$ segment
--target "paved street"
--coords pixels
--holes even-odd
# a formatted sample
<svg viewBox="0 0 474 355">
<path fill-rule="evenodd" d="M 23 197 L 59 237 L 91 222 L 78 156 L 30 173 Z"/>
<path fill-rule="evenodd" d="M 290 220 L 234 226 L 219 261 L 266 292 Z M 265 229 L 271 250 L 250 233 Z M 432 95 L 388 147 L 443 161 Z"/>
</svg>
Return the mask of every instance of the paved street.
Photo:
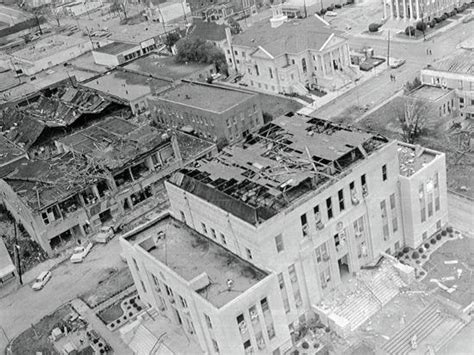
<svg viewBox="0 0 474 355">
<path fill-rule="evenodd" d="M 67 260 L 52 271 L 52 278 L 43 290 L 36 292 L 31 289 L 30 283 L 7 295 L 3 294 L 4 290 L 0 289 L 0 334 L 2 328 L 10 340 L 60 306 L 73 299 L 94 287 L 100 279 L 104 279 L 112 268 L 122 268 L 127 265 L 120 259 L 120 249 L 119 238 L 115 238 L 105 245 L 96 245 L 83 263 L 79 264 L 72 264 Z M 1 341 L 2 337 L 0 337 L 0 351 L 6 346 Z"/>
<path fill-rule="evenodd" d="M 474 203 L 467 199 L 463 198 L 451 193 L 448 193 L 448 207 L 449 219 L 450 223 L 456 228 L 467 234 L 474 238 Z"/>
<path fill-rule="evenodd" d="M 390 56 L 393 57 L 406 59 L 406 63 L 398 69 L 385 69 L 387 68 L 385 63 L 375 69 L 381 72 L 376 77 L 357 86 L 351 90 L 343 94 L 333 101 L 314 111 L 311 115 L 317 117 L 329 119 L 339 115 L 353 105 L 363 106 L 367 104 L 373 107 L 400 89 L 406 81 L 411 81 L 419 74 L 419 70 L 431 62 L 453 52 L 457 45 L 469 38 L 469 34 L 474 32 L 474 21 L 467 24 L 461 23 L 447 32 L 442 33 L 436 36 L 431 40 L 425 42 L 409 43 L 403 43 L 391 41 L 390 48 Z M 387 52 L 387 41 L 378 39 L 360 38 L 354 37 L 349 40 L 351 48 L 356 49 L 368 46 L 374 48 L 376 55 L 386 56 Z M 426 56 L 426 48 L 430 48 L 433 52 L 433 56 Z M 395 74 L 396 78 L 396 82 L 390 82 L 389 74 Z"/>
</svg>

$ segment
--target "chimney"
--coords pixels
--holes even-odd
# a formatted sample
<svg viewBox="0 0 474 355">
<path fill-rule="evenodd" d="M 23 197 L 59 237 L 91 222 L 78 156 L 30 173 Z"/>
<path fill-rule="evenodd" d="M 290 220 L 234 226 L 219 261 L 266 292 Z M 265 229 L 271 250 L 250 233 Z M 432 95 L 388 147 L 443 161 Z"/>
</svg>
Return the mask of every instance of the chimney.
<svg viewBox="0 0 474 355">
<path fill-rule="evenodd" d="M 288 20 L 287 16 L 283 14 L 282 9 L 282 3 L 272 6 L 272 17 L 270 20 L 271 26 L 272 28 L 276 28 L 280 26 Z"/>
</svg>

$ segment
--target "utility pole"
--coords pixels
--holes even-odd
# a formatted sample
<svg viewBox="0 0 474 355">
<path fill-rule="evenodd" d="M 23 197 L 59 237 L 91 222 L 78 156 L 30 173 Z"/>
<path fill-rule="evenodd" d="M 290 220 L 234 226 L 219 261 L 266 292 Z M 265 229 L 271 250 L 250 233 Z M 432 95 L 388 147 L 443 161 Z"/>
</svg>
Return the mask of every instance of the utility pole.
<svg viewBox="0 0 474 355">
<path fill-rule="evenodd" d="M 304 0 L 304 14 L 305 16 L 303 17 L 307 18 L 307 12 L 306 1 Z"/>
<path fill-rule="evenodd" d="M 16 263 L 19 279 L 20 286 L 21 285 L 23 285 L 22 277 L 22 273 L 20 255 L 19 250 L 20 248 L 18 244 L 17 229 L 17 222 L 18 221 L 14 220 L 14 251 L 15 265 Z"/>
<path fill-rule="evenodd" d="M 390 30 L 388 30 L 388 34 L 387 51 L 387 66 L 390 67 Z"/>
</svg>

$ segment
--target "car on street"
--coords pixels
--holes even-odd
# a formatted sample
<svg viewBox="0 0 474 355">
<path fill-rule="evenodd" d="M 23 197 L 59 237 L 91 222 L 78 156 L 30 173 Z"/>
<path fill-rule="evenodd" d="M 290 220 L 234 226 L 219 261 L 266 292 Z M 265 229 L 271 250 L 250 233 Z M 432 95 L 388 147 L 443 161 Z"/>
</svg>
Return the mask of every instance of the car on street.
<svg viewBox="0 0 474 355">
<path fill-rule="evenodd" d="M 38 291 L 42 289 L 50 279 L 51 279 L 52 275 L 50 271 L 44 271 L 39 274 L 39 275 L 35 280 L 35 281 L 32 286 L 32 289 L 36 291 Z"/>
<path fill-rule="evenodd" d="M 79 263 L 83 261 L 93 247 L 93 243 L 89 242 L 85 247 L 83 246 L 76 247 L 73 254 L 70 259 L 72 263 Z"/>
<path fill-rule="evenodd" d="M 109 226 L 105 226 L 100 229 L 100 230 L 93 238 L 95 242 L 103 244 L 107 243 L 110 239 L 112 239 L 114 235 L 114 231 L 113 227 Z"/>
<path fill-rule="evenodd" d="M 390 68 L 395 69 L 400 67 L 407 62 L 403 59 L 397 59 L 391 58 L 390 64 Z"/>
<path fill-rule="evenodd" d="M 332 17 L 336 17 L 337 15 L 337 13 L 333 11 L 328 11 L 324 14 L 327 16 Z"/>
</svg>

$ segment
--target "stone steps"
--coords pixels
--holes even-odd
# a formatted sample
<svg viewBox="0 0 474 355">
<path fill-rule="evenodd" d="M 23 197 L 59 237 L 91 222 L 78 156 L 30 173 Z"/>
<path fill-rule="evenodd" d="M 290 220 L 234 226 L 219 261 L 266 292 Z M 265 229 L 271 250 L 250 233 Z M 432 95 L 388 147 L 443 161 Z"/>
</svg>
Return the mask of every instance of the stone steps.
<svg viewBox="0 0 474 355">
<path fill-rule="evenodd" d="M 395 334 L 396 335 L 381 347 L 388 353 L 396 355 L 405 354 L 412 350 L 411 343 L 412 337 L 416 334 L 418 344 L 443 322 L 443 318 L 438 310 L 441 310 L 440 306 L 434 302 L 425 308 L 421 313 L 416 316 L 412 322 Z"/>
<path fill-rule="evenodd" d="M 369 291 L 364 289 L 363 287 L 359 287 L 358 292 L 352 295 L 338 308 L 333 312 L 347 320 L 348 320 L 351 326 L 351 330 L 355 330 L 369 318 L 379 310 L 379 304 L 370 293 Z"/>
<path fill-rule="evenodd" d="M 453 322 L 453 326 L 440 338 L 438 342 L 434 344 L 433 348 L 436 353 L 440 351 L 447 344 L 466 324 L 461 320 L 458 319 Z"/>
</svg>

